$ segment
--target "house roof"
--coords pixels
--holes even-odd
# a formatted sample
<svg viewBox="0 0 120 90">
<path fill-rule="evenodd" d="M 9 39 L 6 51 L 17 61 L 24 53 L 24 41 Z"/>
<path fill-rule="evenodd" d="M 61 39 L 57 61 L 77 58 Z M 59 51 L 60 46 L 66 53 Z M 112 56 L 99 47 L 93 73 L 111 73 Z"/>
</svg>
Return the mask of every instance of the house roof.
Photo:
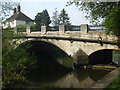
<svg viewBox="0 0 120 90">
<path fill-rule="evenodd" d="M 13 15 L 4 21 L 5 22 L 9 22 L 15 20 L 20 20 L 29 22 L 34 21 L 32 19 L 27 16 L 23 13 L 21 12 L 20 12 L 13 14 Z"/>
</svg>

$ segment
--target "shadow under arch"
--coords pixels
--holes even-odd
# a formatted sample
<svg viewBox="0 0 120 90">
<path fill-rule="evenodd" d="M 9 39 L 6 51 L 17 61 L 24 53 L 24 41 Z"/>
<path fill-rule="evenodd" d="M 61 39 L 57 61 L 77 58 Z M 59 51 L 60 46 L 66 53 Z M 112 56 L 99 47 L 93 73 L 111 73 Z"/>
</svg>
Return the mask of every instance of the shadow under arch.
<svg viewBox="0 0 120 90">
<path fill-rule="evenodd" d="M 111 49 L 101 49 L 103 50 L 99 50 L 92 53 L 88 56 L 89 58 L 89 64 L 93 65 L 96 64 L 108 64 L 112 63 L 110 64 L 114 63 L 112 61 L 112 54 L 113 50 Z"/>
<path fill-rule="evenodd" d="M 114 52 L 117 53 L 115 52 L 120 50 L 110 49 L 102 49 L 97 51 L 96 51 L 90 54 L 89 57 L 89 64 L 93 65 L 98 64 L 106 64 L 118 66 L 114 61 L 113 58 L 114 60 Z M 101 77 L 102 76 L 104 76 L 110 72 L 112 71 L 106 70 L 101 70 L 97 69 L 99 70 L 94 70 L 90 69 L 88 73 L 89 73 L 90 78 L 94 80 L 95 81 L 99 80 Z"/>
<path fill-rule="evenodd" d="M 28 62 L 29 68 L 27 68 L 27 72 L 28 70 L 29 72 L 27 76 L 27 79 L 31 80 L 29 81 L 38 82 L 47 82 L 55 80 L 60 77 L 66 74 L 66 72 L 69 72 L 73 65 L 73 61 L 71 57 L 69 56 L 62 50 L 58 47 L 48 42 L 35 40 L 30 40 L 32 41 L 27 41 L 19 45 L 16 49 L 22 49 L 24 50 L 25 48 L 25 52 L 28 53 L 28 58 L 31 60 Z"/>
</svg>

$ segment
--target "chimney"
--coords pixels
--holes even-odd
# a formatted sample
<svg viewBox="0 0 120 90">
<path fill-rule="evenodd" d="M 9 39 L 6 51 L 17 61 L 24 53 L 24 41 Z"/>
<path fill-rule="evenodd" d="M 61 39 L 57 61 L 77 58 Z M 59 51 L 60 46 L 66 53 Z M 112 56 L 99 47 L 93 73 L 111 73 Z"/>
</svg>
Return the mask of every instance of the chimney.
<svg viewBox="0 0 120 90">
<path fill-rule="evenodd" d="M 16 8 L 14 8 L 14 10 L 13 14 L 16 14 L 17 10 L 16 12 Z"/>
<path fill-rule="evenodd" d="M 17 7 L 17 11 L 20 12 L 21 8 L 19 4 Z"/>
</svg>

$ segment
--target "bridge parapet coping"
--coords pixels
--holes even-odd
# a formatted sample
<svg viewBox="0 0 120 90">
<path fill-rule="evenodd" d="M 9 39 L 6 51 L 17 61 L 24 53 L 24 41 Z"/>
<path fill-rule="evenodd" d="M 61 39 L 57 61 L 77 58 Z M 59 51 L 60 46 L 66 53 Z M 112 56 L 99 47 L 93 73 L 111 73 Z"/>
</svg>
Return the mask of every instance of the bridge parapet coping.
<svg viewBox="0 0 120 90">
<path fill-rule="evenodd" d="M 52 29 L 48 30 L 46 29 L 48 29 L 47 26 L 41 26 L 41 33 L 43 33 L 43 34 L 47 32 L 54 32 L 59 31 L 59 33 L 64 33 L 69 32 L 69 33 L 73 32 L 77 32 L 78 33 L 79 32 L 83 34 L 87 34 L 88 32 L 92 32 L 92 33 L 97 31 L 92 30 L 92 31 L 89 29 L 87 24 L 81 24 L 79 28 L 77 27 L 79 26 L 70 26 L 68 27 L 72 27 L 74 28 L 69 30 L 67 29 L 66 31 L 66 25 L 59 25 L 59 30 L 50 30 Z M 36 32 L 40 31 L 38 30 L 34 31 L 30 29 L 32 28 L 28 27 L 27 26 L 26 31 L 27 33 Z M 99 32 L 98 30 L 97 32 Z"/>
<path fill-rule="evenodd" d="M 54 31 L 47 30 L 47 27 L 45 26 L 41 26 L 41 31 L 33 31 L 35 32 L 31 31 L 31 28 L 29 27 L 26 28 L 26 32 L 23 32 L 28 36 L 49 36 L 58 37 L 62 37 L 77 38 L 81 38 L 95 40 L 104 40 L 113 41 L 117 41 L 117 37 L 116 37 L 112 35 L 106 35 L 106 34 L 105 30 L 101 30 L 100 32 L 100 30 L 96 30 L 96 31 L 92 29 L 93 30 L 90 30 L 87 24 L 81 24 L 79 28 L 81 29 L 78 31 L 79 30 L 75 31 L 66 31 L 65 29 L 65 25 L 59 25 L 59 30 L 54 30 L 56 31 L 52 30 Z M 78 25 L 76 28 L 78 29 Z M 20 33 L 22 32 L 18 32 L 16 33 Z"/>
<path fill-rule="evenodd" d="M 43 34 L 44 33 L 38 32 L 32 32 L 26 35 L 29 36 L 39 36 L 37 37 L 42 36 L 46 36 L 50 37 L 48 36 L 55 37 L 64 37 L 75 38 L 88 39 L 93 40 L 97 40 L 101 41 L 99 40 L 112 41 L 117 41 L 117 38 L 109 36 L 104 35 L 102 36 L 94 34 L 94 35 L 87 34 L 75 33 L 59 33 L 58 31 L 56 32 L 47 32 Z"/>
</svg>

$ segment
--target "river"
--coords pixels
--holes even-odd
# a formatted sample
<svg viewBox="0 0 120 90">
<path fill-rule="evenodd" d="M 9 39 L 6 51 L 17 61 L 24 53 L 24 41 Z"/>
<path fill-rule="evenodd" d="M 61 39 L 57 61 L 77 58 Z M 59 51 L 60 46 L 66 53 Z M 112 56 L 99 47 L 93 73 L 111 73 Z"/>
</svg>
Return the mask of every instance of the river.
<svg viewBox="0 0 120 90">
<path fill-rule="evenodd" d="M 39 72 L 35 73 L 36 72 L 32 73 L 33 74 L 28 76 L 31 76 L 27 79 L 27 81 L 28 79 L 27 84 L 23 83 L 20 83 L 22 84 L 18 86 L 21 88 L 86 88 L 88 87 L 104 76 L 111 71 L 105 70 L 100 70 L 84 69 L 76 69 L 70 72 L 52 72 L 50 71 L 42 73 L 37 73 Z"/>
</svg>

